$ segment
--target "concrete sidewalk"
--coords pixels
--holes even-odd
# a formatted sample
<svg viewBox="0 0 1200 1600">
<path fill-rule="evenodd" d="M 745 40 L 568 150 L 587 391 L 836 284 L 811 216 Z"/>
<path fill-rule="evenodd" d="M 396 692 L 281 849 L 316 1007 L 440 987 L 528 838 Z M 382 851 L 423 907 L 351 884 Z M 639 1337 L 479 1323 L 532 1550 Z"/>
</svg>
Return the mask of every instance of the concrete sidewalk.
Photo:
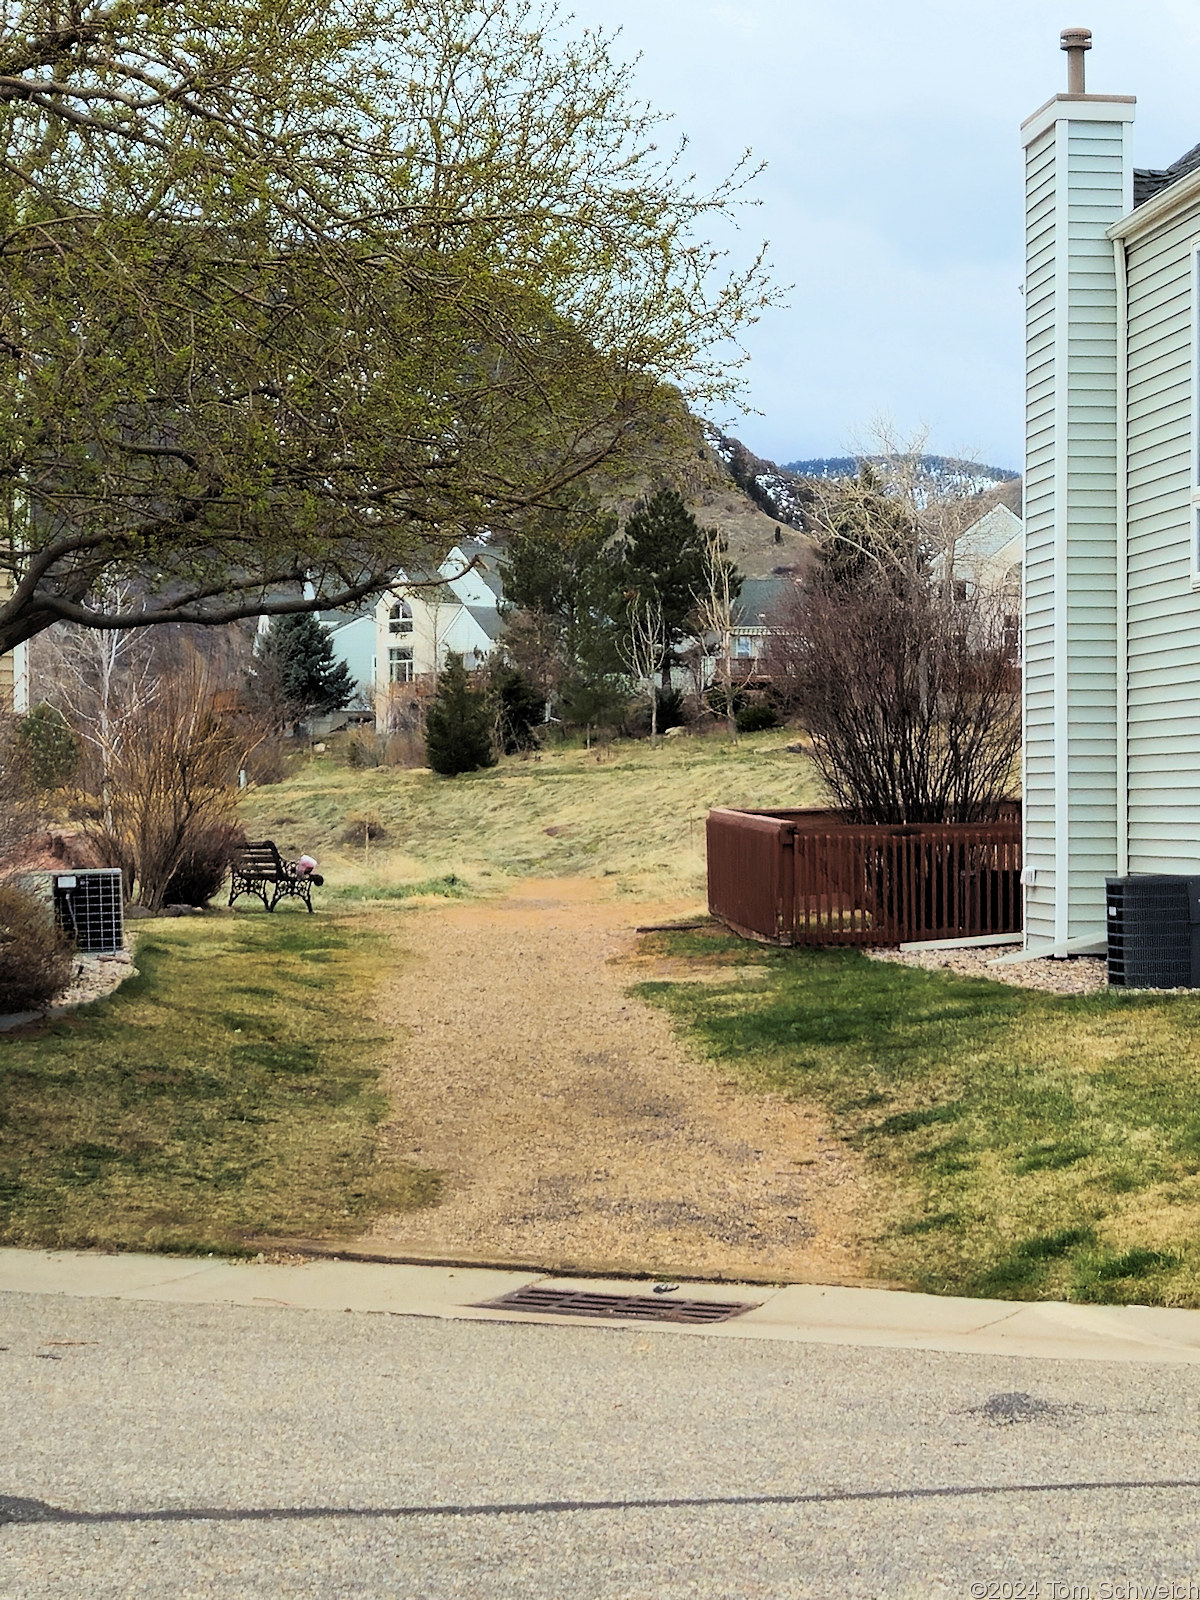
<svg viewBox="0 0 1200 1600">
<path fill-rule="evenodd" d="M 1200 1311 L 1133 1306 L 1111 1307 L 939 1297 L 891 1290 L 795 1285 L 791 1286 L 680 1284 L 671 1298 L 750 1302 L 754 1309 L 727 1322 L 694 1326 L 667 1323 L 602 1321 L 599 1325 L 670 1334 L 1075 1360 L 1200 1363 Z M 60 1295 L 201 1305 L 226 1304 L 463 1320 L 546 1323 L 577 1327 L 596 1326 L 579 1318 L 481 1309 L 481 1304 L 527 1285 L 645 1295 L 647 1283 L 556 1278 L 532 1272 L 324 1260 L 295 1265 L 231 1262 L 217 1259 L 0 1249 L 0 1293 Z"/>
</svg>

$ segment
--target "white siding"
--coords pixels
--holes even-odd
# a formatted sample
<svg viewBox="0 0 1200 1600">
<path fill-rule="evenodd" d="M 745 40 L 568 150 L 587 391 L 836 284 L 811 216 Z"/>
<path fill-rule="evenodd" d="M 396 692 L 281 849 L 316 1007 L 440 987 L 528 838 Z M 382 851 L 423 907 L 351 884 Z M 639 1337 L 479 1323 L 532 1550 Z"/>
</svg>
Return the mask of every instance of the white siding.
<svg viewBox="0 0 1200 1600">
<path fill-rule="evenodd" d="M 1192 203 L 1129 245 L 1129 702 L 1130 870 L 1137 872 L 1195 872 L 1200 866 L 1200 597 L 1191 586 L 1190 532 L 1192 394 L 1192 250 L 1200 236 L 1200 203 Z"/>
<path fill-rule="evenodd" d="M 1125 124 L 1070 123 L 1068 136 L 1070 153 L 1069 386 L 1067 409 L 1069 431 L 1067 580 L 1068 586 L 1068 779 L 1070 798 L 1069 938 L 1104 929 L 1104 877 L 1116 869 L 1117 556 L 1117 289 L 1112 247 L 1105 230 L 1124 212 Z"/>
<path fill-rule="evenodd" d="M 1023 637 L 1025 718 L 1024 772 L 1025 864 L 1037 871 L 1037 887 L 1027 893 L 1026 916 L 1031 938 L 1053 940 L 1054 840 L 1055 813 L 1053 725 L 1054 617 L 1055 237 L 1056 130 L 1052 128 L 1026 151 L 1027 218 L 1025 295 L 1027 396 L 1026 418 L 1024 614 Z"/>
<path fill-rule="evenodd" d="M 1124 213 L 1128 123 L 1059 120 L 1027 148 L 1027 379 L 1025 543 L 1025 862 L 1037 875 L 1026 896 L 1026 923 L 1031 946 L 1091 937 L 1103 930 L 1103 877 L 1115 869 L 1117 808 L 1116 428 L 1117 424 L 1117 287 L 1107 228 Z"/>
</svg>

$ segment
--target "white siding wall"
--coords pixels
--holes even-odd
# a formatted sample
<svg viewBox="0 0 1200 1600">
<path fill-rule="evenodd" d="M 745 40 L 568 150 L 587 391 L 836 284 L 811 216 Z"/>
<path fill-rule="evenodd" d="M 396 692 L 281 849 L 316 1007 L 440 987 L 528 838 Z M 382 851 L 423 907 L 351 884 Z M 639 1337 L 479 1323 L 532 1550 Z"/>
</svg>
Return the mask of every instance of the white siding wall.
<svg viewBox="0 0 1200 1600">
<path fill-rule="evenodd" d="M 1029 944 L 1041 945 L 1104 935 L 1104 878 L 1116 865 L 1117 582 L 1116 555 L 1117 293 L 1112 248 L 1105 232 L 1125 211 L 1128 123 L 1097 120 L 1059 120 L 1027 148 L 1027 384 L 1025 698 L 1026 864 L 1038 873 L 1025 898 Z"/>
<path fill-rule="evenodd" d="M 1025 284 L 1027 389 L 1026 403 L 1025 528 L 1025 610 L 1023 632 L 1025 719 L 1024 772 L 1025 864 L 1037 870 L 1037 886 L 1026 893 L 1026 919 L 1030 939 L 1053 941 L 1054 928 L 1054 622 L 1055 234 L 1056 131 L 1053 127 L 1027 149 L 1026 279 Z"/>
<path fill-rule="evenodd" d="M 1129 308 L 1129 697 L 1130 871 L 1195 872 L 1200 866 L 1200 596 L 1191 587 L 1190 525 L 1192 392 L 1192 249 L 1200 239 L 1200 202 L 1194 202 L 1128 246 Z"/>
<path fill-rule="evenodd" d="M 1117 760 L 1117 288 L 1112 245 L 1105 230 L 1124 213 L 1126 123 L 1068 123 L 1070 158 L 1069 368 L 1067 489 L 1068 495 L 1068 777 L 1070 797 L 1069 938 L 1105 931 L 1104 878 L 1116 870 Z"/>
</svg>

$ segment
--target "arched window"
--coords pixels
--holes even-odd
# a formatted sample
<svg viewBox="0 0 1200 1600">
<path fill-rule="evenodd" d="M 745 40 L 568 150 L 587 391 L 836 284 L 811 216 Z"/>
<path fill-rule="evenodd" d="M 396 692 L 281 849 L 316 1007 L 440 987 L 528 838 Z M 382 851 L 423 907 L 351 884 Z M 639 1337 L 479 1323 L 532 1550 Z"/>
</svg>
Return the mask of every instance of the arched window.
<svg viewBox="0 0 1200 1600">
<path fill-rule="evenodd" d="M 392 605 L 389 614 L 389 633 L 393 635 L 406 635 L 413 633 L 413 614 L 411 606 L 406 600 L 400 600 Z"/>
</svg>

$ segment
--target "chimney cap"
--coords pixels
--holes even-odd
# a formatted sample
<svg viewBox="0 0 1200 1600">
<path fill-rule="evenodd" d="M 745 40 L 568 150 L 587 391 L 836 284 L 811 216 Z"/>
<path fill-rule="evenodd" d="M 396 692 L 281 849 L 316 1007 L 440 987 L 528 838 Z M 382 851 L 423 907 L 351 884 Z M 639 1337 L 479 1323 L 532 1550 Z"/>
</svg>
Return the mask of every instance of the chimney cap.
<svg viewBox="0 0 1200 1600">
<path fill-rule="evenodd" d="M 1075 49 L 1088 50 L 1092 48 L 1092 34 L 1089 28 L 1069 28 L 1062 30 L 1060 37 L 1060 48 L 1066 51 Z"/>
</svg>

